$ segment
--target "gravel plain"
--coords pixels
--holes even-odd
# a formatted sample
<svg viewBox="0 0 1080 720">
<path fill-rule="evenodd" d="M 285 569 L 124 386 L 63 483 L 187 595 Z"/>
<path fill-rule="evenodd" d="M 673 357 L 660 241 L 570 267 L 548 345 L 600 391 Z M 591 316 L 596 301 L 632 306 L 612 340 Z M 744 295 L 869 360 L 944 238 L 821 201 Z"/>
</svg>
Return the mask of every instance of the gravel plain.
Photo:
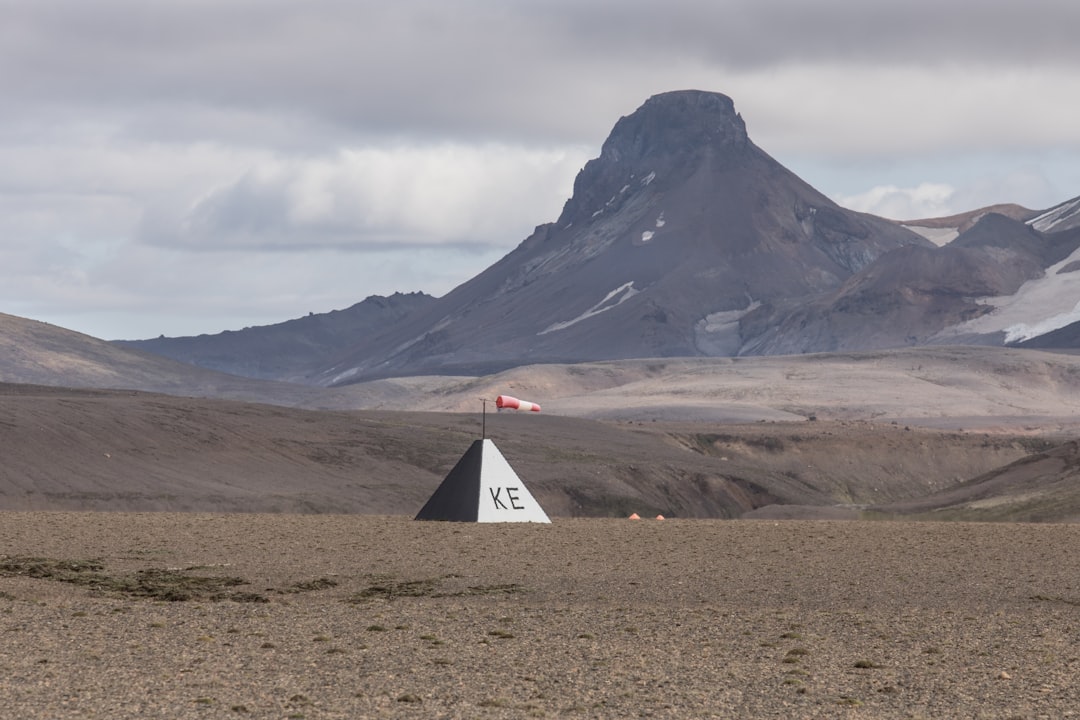
<svg viewBox="0 0 1080 720">
<path fill-rule="evenodd" d="M 501 718 L 505 717 L 1060 718 L 1080 715 L 1080 525 L 826 521 L 557 519 L 550 525 L 427 523 L 396 516 L 40 512 L 5 512 L 0 517 L 0 703 L 10 718 Z"/>
</svg>

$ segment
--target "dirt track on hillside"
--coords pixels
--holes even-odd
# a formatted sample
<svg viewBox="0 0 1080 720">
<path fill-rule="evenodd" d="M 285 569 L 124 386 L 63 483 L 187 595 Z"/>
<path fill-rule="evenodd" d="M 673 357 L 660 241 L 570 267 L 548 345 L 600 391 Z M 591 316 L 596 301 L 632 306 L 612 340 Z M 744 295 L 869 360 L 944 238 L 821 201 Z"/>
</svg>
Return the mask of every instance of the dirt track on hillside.
<svg viewBox="0 0 1080 720">
<path fill-rule="evenodd" d="M 345 516 L 50 513 L 0 513 L 0 705 L 11 718 L 173 718 L 540 717 L 1011 718 L 1068 717 L 1080 708 L 1080 526 L 936 523 L 560 520 L 549 526 L 419 523 L 400 518 Z"/>
</svg>

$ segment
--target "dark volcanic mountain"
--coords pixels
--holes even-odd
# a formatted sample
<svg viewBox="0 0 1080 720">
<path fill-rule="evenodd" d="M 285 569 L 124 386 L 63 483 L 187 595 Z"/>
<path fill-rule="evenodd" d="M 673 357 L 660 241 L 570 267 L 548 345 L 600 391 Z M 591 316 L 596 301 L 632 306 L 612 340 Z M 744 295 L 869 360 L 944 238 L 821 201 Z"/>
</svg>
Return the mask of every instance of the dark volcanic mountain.
<svg viewBox="0 0 1080 720">
<path fill-rule="evenodd" d="M 940 248 L 908 246 L 888 252 L 848 280 L 840 288 L 807 303 L 763 306 L 743 319 L 742 334 L 750 338 L 742 353 L 771 355 L 861 349 L 881 349 L 960 340 L 956 335 L 938 336 L 945 330 L 994 311 L 992 305 L 978 302 L 979 298 L 1013 296 L 1026 281 L 1041 277 L 1046 268 L 1065 259 L 1080 246 L 1080 233 L 1069 231 L 1044 235 L 1023 222 L 995 213 L 986 214 L 949 244 Z M 981 335 L 972 332 L 961 340 L 974 344 L 1002 344 L 1000 333 Z"/>
<path fill-rule="evenodd" d="M 1080 197 L 1040 212 L 1013 205 L 997 205 L 949 217 L 898 223 L 838 207 L 753 144 L 731 98 L 716 93 L 681 91 L 657 95 L 615 125 L 599 155 L 584 166 L 557 222 L 542 225 L 506 257 L 440 299 L 417 294 L 368 299 L 347 310 L 213 336 L 135 341 L 129 345 L 209 368 L 251 377 L 334 385 L 384 377 L 432 374 L 483 374 L 526 364 L 654 357 L 764 355 L 891 348 L 927 344 L 999 345 L 1043 339 L 1039 347 L 1076 347 L 1077 331 L 1055 332 L 1079 317 L 1069 275 L 1080 271 Z"/>
<path fill-rule="evenodd" d="M 634 113 L 618 121 L 597 158 L 589 162 L 576 178 L 574 192 L 556 223 L 543 225 L 501 261 L 378 337 L 366 340 L 318 378 L 328 384 L 378 376 L 432 373 L 472 373 L 527 363 L 647 357 L 737 354 L 745 341 L 738 333 L 738 320 L 761 304 L 794 301 L 831 292 L 884 253 L 907 245 L 931 247 L 930 241 L 891 222 L 843 209 L 794 175 L 751 142 L 730 98 L 716 93 L 681 91 L 654 96 Z"/>
</svg>

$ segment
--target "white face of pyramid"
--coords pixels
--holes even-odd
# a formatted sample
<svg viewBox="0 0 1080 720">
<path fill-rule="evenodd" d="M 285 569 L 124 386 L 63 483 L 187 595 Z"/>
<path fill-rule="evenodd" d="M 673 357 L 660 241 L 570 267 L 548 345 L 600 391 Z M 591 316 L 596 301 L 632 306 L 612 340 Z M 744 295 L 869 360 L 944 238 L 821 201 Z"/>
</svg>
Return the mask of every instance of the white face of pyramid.
<svg viewBox="0 0 1080 720">
<path fill-rule="evenodd" d="M 477 522 L 529 522 L 550 523 L 549 518 L 491 440 L 485 439 L 483 443 L 483 457 L 481 470 L 479 503 L 477 518 Z"/>
</svg>

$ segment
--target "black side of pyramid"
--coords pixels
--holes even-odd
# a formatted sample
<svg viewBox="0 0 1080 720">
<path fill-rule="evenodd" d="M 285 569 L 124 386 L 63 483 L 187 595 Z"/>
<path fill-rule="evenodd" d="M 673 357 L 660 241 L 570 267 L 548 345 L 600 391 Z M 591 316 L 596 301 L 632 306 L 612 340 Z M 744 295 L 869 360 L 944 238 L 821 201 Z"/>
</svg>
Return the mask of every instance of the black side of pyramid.
<svg viewBox="0 0 1080 720">
<path fill-rule="evenodd" d="M 414 519 L 467 522 L 476 522 L 478 517 L 481 475 L 483 456 L 483 440 L 476 440 L 469 448 L 435 491 Z"/>
</svg>

